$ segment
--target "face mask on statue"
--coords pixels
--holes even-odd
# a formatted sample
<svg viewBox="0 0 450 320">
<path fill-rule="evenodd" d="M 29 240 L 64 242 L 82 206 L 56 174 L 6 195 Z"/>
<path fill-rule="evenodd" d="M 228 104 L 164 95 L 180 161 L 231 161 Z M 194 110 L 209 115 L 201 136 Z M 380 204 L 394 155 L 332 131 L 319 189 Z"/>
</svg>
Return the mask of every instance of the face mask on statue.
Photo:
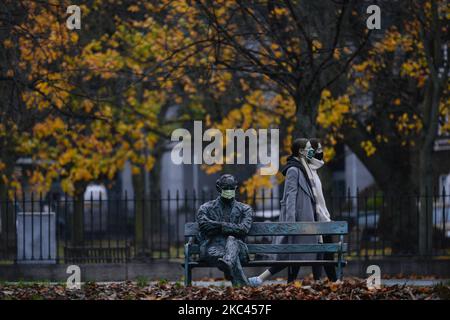
<svg viewBox="0 0 450 320">
<path fill-rule="evenodd" d="M 229 174 L 223 174 L 216 182 L 216 189 L 219 193 L 222 198 L 225 199 L 229 200 L 235 198 L 236 191 L 238 184 L 238 183 L 235 177 Z"/>
<path fill-rule="evenodd" d="M 235 197 L 235 190 L 222 190 L 221 193 L 221 197 L 222 197 L 226 199 L 231 199 Z"/>
</svg>

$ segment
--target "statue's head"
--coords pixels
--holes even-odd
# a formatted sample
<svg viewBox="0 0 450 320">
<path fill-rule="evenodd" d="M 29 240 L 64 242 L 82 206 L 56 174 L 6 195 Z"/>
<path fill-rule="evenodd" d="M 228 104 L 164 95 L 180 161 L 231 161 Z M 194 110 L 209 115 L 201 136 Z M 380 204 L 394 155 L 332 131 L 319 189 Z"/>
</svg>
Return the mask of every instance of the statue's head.
<svg viewBox="0 0 450 320">
<path fill-rule="evenodd" d="M 217 190 L 220 194 L 222 198 L 229 200 L 235 198 L 235 194 L 238 184 L 237 180 L 236 179 L 233 175 L 229 174 L 223 174 L 216 182 L 216 188 Z"/>
</svg>

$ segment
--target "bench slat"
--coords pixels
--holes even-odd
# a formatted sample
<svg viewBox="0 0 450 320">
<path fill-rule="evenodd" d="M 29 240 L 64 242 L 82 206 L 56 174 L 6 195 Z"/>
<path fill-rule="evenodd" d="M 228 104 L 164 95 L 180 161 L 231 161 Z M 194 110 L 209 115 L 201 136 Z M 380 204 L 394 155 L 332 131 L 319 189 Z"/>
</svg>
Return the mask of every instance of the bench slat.
<svg viewBox="0 0 450 320">
<path fill-rule="evenodd" d="M 315 235 L 324 234 L 334 235 L 347 234 L 348 232 L 347 221 L 333 221 L 331 222 L 298 222 L 294 223 L 276 222 L 254 222 L 248 235 L 251 236 L 260 236 L 283 235 Z M 198 235 L 198 224 L 194 222 L 185 224 L 185 229 L 184 234 L 186 237 Z"/>
<path fill-rule="evenodd" d="M 326 244 L 248 244 L 249 253 L 253 254 L 260 253 L 315 253 L 338 252 L 340 245 L 337 243 Z M 199 254 L 199 245 L 193 244 L 189 249 L 191 254 Z M 347 250 L 347 244 L 343 243 L 342 249 L 345 253 Z"/>
<path fill-rule="evenodd" d="M 271 266 L 305 266 L 326 265 L 338 265 L 338 261 L 330 260 L 288 260 L 284 261 L 272 260 L 259 260 L 257 261 L 251 261 L 242 265 L 245 267 Z M 194 267 L 212 267 L 205 262 L 189 262 L 189 266 Z M 342 265 L 344 265 L 348 262 L 344 261 L 343 260 Z"/>
<path fill-rule="evenodd" d="M 318 252 L 319 253 L 338 252 L 340 245 L 337 243 L 332 243 L 328 244 L 282 244 L 278 245 L 274 244 L 247 244 L 250 253 L 314 253 Z M 347 245 L 345 242 L 342 247 L 343 252 L 347 252 Z"/>
</svg>

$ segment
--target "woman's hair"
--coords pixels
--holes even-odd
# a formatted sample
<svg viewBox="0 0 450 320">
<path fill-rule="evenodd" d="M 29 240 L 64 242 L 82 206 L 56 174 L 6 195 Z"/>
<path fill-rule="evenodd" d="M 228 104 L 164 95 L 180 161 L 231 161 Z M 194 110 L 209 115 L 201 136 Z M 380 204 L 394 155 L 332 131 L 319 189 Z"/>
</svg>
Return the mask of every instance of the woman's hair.
<svg viewBox="0 0 450 320">
<path fill-rule="evenodd" d="M 320 140 L 317 138 L 312 138 L 308 141 L 310 141 L 311 145 L 314 150 L 317 150 L 318 146 L 319 148 Z"/>
<path fill-rule="evenodd" d="M 303 138 L 299 138 L 294 140 L 291 146 L 291 151 L 292 155 L 297 156 L 299 155 L 299 151 L 305 148 L 308 141 L 308 139 Z"/>
</svg>

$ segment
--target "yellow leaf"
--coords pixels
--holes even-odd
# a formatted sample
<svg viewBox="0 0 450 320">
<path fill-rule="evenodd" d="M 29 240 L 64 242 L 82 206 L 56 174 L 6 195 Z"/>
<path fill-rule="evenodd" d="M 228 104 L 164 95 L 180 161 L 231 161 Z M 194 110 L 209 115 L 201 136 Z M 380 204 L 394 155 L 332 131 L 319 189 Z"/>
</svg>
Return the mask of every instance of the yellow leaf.
<svg viewBox="0 0 450 320">
<path fill-rule="evenodd" d="M 135 175 L 139 174 L 140 172 L 140 170 L 138 166 L 133 166 L 132 169 L 132 174 Z"/>
<path fill-rule="evenodd" d="M 332 292 L 336 292 L 338 289 L 338 284 L 337 284 L 333 282 L 333 283 L 330 284 L 330 289 Z"/>
</svg>

